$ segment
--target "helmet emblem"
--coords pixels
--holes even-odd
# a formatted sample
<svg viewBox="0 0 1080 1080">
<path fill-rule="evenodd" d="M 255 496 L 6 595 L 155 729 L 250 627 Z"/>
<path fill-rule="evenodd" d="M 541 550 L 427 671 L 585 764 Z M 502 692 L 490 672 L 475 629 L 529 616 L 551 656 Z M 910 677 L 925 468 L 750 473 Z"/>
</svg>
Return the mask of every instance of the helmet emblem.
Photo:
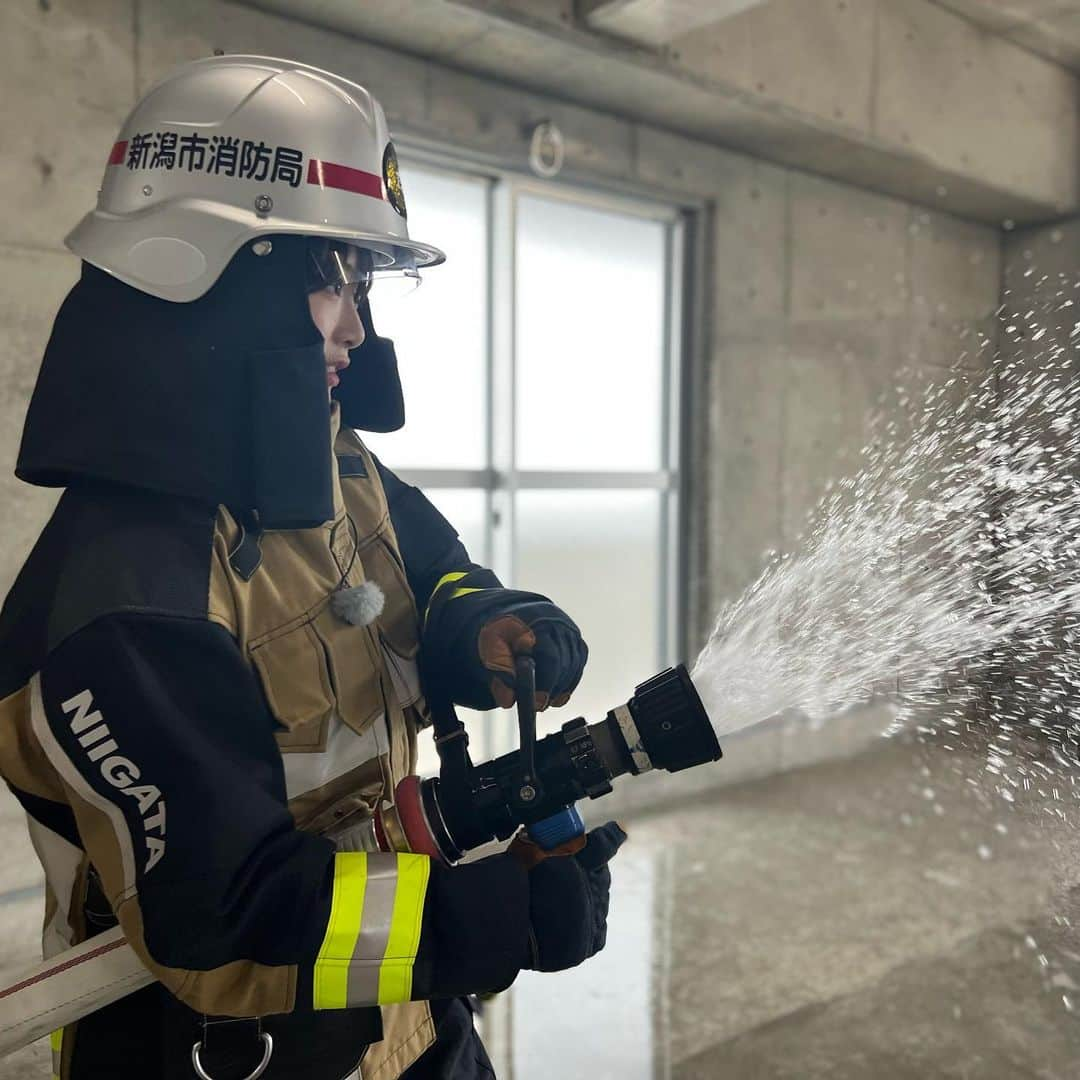
<svg viewBox="0 0 1080 1080">
<path fill-rule="evenodd" d="M 407 217 L 407 213 L 404 194 L 401 182 L 398 162 L 395 149 L 392 142 L 387 144 L 383 158 L 383 180 L 387 199 L 395 211 L 403 218 Z"/>
</svg>

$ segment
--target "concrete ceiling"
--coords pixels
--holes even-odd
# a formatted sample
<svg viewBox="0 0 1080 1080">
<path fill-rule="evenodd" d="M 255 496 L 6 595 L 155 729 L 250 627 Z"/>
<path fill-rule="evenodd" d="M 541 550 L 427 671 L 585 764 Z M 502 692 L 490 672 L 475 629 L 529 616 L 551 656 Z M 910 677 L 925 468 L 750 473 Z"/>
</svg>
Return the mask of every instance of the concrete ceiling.
<svg viewBox="0 0 1080 1080">
<path fill-rule="evenodd" d="M 1080 72 L 1080 0 L 935 0 L 939 5 L 955 12 L 992 32 L 1045 57 Z"/>
<path fill-rule="evenodd" d="M 932 0 L 939 5 L 993 33 L 1074 70 L 1080 71 L 1080 0 Z M 578 0 L 578 15 L 590 28 L 652 47 L 664 46 L 702 28 L 712 26 L 770 0 Z"/>
<path fill-rule="evenodd" d="M 419 58 L 710 143 L 918 202 L 976 220 L 1028 224 L 1066 217 L 1080 208 L 1080 85 L 1075 75 L 954 10 L 962 4 L 1013 21 L 1020 6 L 1040 25 L 1069 13 L 1080 17 L 1080 2 L 1038 6 L 1031 0 L 759 0 L 239 0 L 247 4 L 400 50 Z M 438 131 L 417 133 L 438 139 Z"/>
</svg>

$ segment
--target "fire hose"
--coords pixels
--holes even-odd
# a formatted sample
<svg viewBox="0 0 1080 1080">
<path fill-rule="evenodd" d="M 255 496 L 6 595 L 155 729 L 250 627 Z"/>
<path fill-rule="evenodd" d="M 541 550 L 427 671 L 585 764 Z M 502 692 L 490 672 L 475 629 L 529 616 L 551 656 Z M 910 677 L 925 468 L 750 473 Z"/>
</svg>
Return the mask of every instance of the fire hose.
<svg viewBox="0 0 1080 1080">
<path fill-rule="evenodd" d="M 585 832 L 576 803 L 583 798 L 596 799 L 612 791 L 612 781 L 622 775 L 639 775 L 655 769 L 675 772 L 721 758 L 721 749 L 702 703 L 683 664 L 667 670 L 639 685 L 628 702 L 611 709 L 603 720 L 590 724 L 580 717 L 565 723 L 560 730 L 536 741 L 535 669 L 532 657 L 520 656 L 516 661 L 519 749 L 476 766 L 468 755 L 468 734 L 449 703 L 433 708 L 435 741 L 441 764 L 438 778 L 408 777 L 397 786 L 392 803 L 385 803 L 350 840 L 350 846 L 369 851 L 413 851 L 453 865 L 470 851 L 496 840 L 507 840 L 524 826 L 532 840 L 544 849 L 552 849 Z M 0 983 L 0 1058 L 155 981 L 117 927 Z"/>
</svg>

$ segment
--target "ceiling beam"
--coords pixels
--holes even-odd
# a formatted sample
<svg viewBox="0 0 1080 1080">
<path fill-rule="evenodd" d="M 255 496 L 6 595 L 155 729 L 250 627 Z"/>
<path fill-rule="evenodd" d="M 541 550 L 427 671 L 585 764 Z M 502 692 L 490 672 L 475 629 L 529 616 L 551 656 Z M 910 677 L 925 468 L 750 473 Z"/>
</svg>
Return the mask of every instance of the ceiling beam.
<svg viewBox="0 0 1080 1080">
<path fill-rule="evenodd" d="M 703 26 L 717 23 L 761 4 L 765 0 L 579 0 L 578 17 L 591 29 L 631 40 L 647 46 L 660 47 Z"/>
</svg>

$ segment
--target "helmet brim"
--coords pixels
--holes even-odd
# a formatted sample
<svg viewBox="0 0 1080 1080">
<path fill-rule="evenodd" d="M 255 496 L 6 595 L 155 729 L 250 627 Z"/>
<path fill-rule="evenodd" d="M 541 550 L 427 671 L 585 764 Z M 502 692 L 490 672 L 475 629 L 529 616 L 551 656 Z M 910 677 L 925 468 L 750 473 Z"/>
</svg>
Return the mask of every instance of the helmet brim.
<svg viewBox="0 0 1080 1080">
<path fill-rule="evenodd" d="M 275 217 L 263 217 L 249 211 L 206 200 L 182 198 L 154 207 L 154 233 L 150 236 L 141 215 L 112 215 L 96 209 L 88 213 L 64 240 L 67 247 L 76 255 L 133 287 L 164 300 L 183 303 L 197 300 L 212 288 L 225 266 L 244 244 L 267 235 L 299 235 L 324 237 L 350 242 L 373 253 L 376 271 L 419 270 L 444 263 L 446 254 L 433 246 L 381 232 L 351 228 L 346 223 L 326 223 L 321 225 Z"/>
</svg>

